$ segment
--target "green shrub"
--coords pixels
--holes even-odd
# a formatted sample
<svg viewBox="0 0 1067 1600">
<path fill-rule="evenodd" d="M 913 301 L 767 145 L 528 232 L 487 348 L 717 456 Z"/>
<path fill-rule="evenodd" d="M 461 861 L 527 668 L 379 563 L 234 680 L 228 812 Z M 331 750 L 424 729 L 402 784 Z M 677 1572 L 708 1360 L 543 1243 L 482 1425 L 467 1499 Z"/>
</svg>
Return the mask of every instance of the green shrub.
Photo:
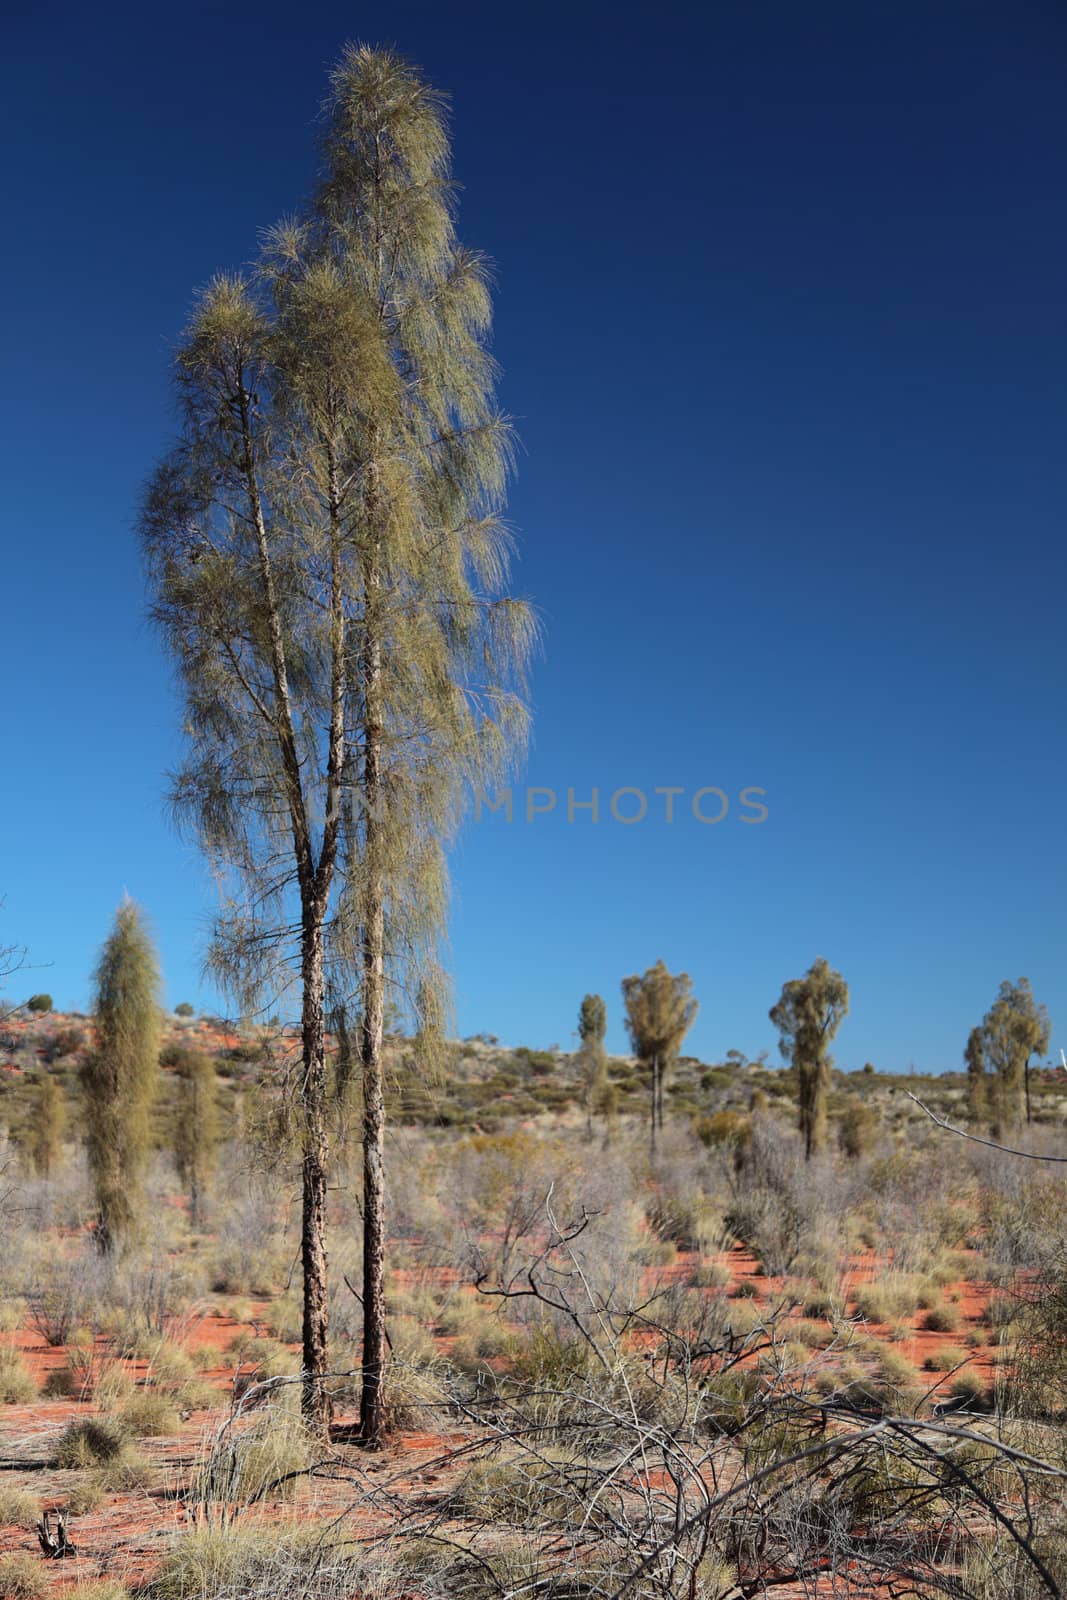
<svg viewBox="0 0 1067 1600">
<path fill-rule="evenodd" d="M 0 1556 L 0 1592 L 6 1600 L 44 1600 L 50 1590 L 41 1559 L 22 1552 L 12 1552 Z"/>
<path fill-rule="evenodd" d="M 50 994 L 42 992 L 32 995 L 26 1003 L 27 1010 L 36 1014 L 47 1014 L 53 1010 L 53 999 Z"/>
<path fill-rule="evenodd" d="M 175 1015 L 179 1017 L 186 1018 L 191 1017 L 195 1014 L 193 1004 L 183 1001 L 175 1006 Z"/>
</svg>

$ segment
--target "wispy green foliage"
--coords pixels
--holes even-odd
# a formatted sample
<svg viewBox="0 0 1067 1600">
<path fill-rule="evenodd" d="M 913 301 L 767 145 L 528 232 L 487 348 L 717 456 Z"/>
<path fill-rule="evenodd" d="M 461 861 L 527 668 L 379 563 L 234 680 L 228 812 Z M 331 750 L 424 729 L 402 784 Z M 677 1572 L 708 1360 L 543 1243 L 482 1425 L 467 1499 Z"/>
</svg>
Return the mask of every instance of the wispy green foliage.
<svg viewBox="0 0 1067 1600">
<path fill-rule="evenodd" d="M 964 1054 L 968 1077 L 968 1098 L 970 1114 L 973 1120 L 979 1123 L 985 1122 L 988 1116 L 989 1106 L 983 1031 L 981 1027 L 974 1027 L 969 1034 Z"/>
<path fill-rule="evenodd" d="M 770 1012 L 770 1019 L 781 1034 L 780 1047 L 783 1056 L 797 1073 L 799 1127 L 805 1141 L 805 1153 L 808 1158 L 825 1143 L 827 1096 L 833 1062 L 828 1049 L 849 1009 L 849 988 L 841 974 L 830 967 L 824 957 L 818 957 L 803 978 L 787 981 L 777 1002 Z"/>
<path fill-rule="evenodd" d="M 28 1149 L 35 1173 L 40 1177 L 49 1178 L 60 1157 L 67 1118 L 65 1098 L 60 1083 L 50 1073 L 44 1072 L 36 1086 L 30 1115 L 31 1119 L 28 1134 Z"/>
<path fill-rule="evenodd" d="M 691 980 L 687 974 L 671 975 L 663 961 L 659 961 L 643 975 L 633 975 L 622 980 L 622 991 L 626 1014 L 626 1023 L 635 1054 L 650 1073 L 650 1144 L 654 1154 L 656 1144 L 656 1130 L 663 1127 L 663 1085 L 667 1070 L 679 1053 L 682 1042 L 696 1015 L 698 1003 L 691 993 Z"/>
<path fill-rule="evenodd" d="M 104 946 L 96 974 L 95 1014 L 96 1044 L 83 1065 L 81 1077 L 85 1096 L 87 1154 L 98 1208 L 98 1242 L 107 1251 L 135 1231 L 141 1207 L 143 1173 L 148 1151 L 150 1114 L 159 1072 L 158 1062 L 161 1033 L 160 978 L 157 955 L 138 907 L 127 898 L 117 910 L 114 929 Z"/>
<path fill-rule="evenodd" d="M 511 542 L 501 514 L 512 449 L 510 426 L 494 402 L 488 263 L 457 241 L 444 100 L 396 53 L 349 46 L 334 72 L 325 109 L 322 181 L 305 211 L 271 229 L 251 273 L 217 277 L 199 301 L 177 361 L 185 419 L 181 439 L 151 481 L 142 532 L 159 623 L 179 670 L 188 748 L 172 792 L 177 816 L 201 840 L 229 894 L 211 954 L 215 974 L 250 1010 L 268 989 L 300 988 L 303 1024 L 305 1279 L 306 1371 L 325 1372 L 325 1173 L 327 1150 L 324 996 L 361 1016 L 366 1226 L 377 1230 L 375 1195 L 381 1195 L 381 1049 L 387 993 L 406 1014 L 424 1057 L 441 1034 L 445 1008 L 439 949 L 447 902 L 445 850 L 470 797 L 495 783 L 526 734 L 523 674 L 535 631 L 530 608 L 504 594 Z M 365 1328 L 375 1328 L 372 1286 L 364 1280 Z M 377 1273 L 378 1251 L 364 1250 L 366 1272 Z"/>
<path fill-rule="evenodd" d="M 606 1004 L 599 994 L 586 994 L 581 1003 L 578 1020 L 578 1033 L 581 1044 L 579 1057 L 588 1130 L 592 1133 L 592 1118 L 595 1113 L 606 1114 L 608 1107 L 607 1091 L 608 1085 L 607 1056 L 604 1045 L 607 1026 Z"/>
<path fill-rule="evenodd" d="M 1025 1113 L 1026 1122 L 1031 1121 L 1030 1076 L 1032 1057 L 1048 1050 L 1051 1026 L 1046 1008 L 1036 1002 L 1028 978 L 1022 977 L 1014 983 L 1004 980 L 977 1033 L 982 1056 L 981 1082 L 986 1095 L 986 1105 L 998 1130 L 1005 1131 L 1018 1124 Z M 968 1057 L 968 1071 L 973 1071 Z M 976 1068 L 971 1078 L 979 1076 Z"/>
<path fill-rule="evenodd" d="M 203 1223 L 205 1201 L 214 1175 L 219 1130 L 218 1089 L 215 1065 L 211 1058 L 199 1052 L 190 1052 L 183 1055 L 178 1067 L 179 1083 L 175 1140 L 175 1158 L 177 1170 L 189 1198 L 191 1223 L 197 1228 Z"/>
</svg>

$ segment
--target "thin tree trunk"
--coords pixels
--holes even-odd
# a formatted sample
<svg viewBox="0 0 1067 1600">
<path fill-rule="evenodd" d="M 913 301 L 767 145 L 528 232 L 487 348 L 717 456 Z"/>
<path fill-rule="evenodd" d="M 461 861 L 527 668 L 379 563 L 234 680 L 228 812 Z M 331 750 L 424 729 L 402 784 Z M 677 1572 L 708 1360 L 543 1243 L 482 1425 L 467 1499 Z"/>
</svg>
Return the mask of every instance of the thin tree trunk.
<svg viewBox="0 0 1067 1600">
<path fill-rule="evenodd" d="M 656 1126 L 657 1098 L 659 1074 L 659 1056 L 654 1054 L 651 1065 L 652 1076 L 651 1081 L 650 1153 L 653 1162 L 656 1156 Z"/>
<path fill-rule="evenodd" d="M 1032 1123 L 1031 1098 L 1031 1065 L 1029 1056 L 1025 1062 L 1024 1069 L 1025 1110 L 1027 1126 Z"/>
<path fill-rule="evenodd" d="M 363 1144 L 363 1346 L 360 1433 L 364 1445 L 377 1448 L 385 1436 L 385 1421 L 382 1386 L 386 1354 L 384 1287 L 385 1233 L 383 1051 L 384 1021 L 384 893 L 380 811 L 382 792 L 381 647 L 376 624 L 377 573 L 368 572 L 367 632 L 363 656 L 365 731 L 363 787 L 367 881 L 363 939 L 363 1025 L 361 1050 L 364 1105 Z"/>
<path fill-rule="evenodd" d="M 323 931 L 321 912 L 317 906 L 307 906 L 303 912 L 302 943 L 303 1012 L 302 1017 L 303 1075 L 302 1252 L 303 1284 L 303 1371 L 302 1412 L 309 1425 L 324 1436 L 328 1432 L 332 1406 L 324 1383 L 328 1367 L 328 1269 L 326 1245 L 327 1153 Z"/>
</svg>

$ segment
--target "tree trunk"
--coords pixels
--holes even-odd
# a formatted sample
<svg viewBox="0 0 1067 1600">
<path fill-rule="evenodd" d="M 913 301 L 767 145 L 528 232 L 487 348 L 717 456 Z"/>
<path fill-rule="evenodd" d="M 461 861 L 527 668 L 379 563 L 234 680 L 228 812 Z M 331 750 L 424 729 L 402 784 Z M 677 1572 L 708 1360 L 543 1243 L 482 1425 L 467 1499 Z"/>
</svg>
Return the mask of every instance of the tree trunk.
<svg viewBox="0 0 1067 1600">
<path fill-rule="evenodd" d="M 656 1155 L 657 1100 L 658 1094 L 659 1070 L 659 1056 L 654 1054 L 651 1065 L 651 1106 L 650 1129 L 650 1157 L 654 1162 Z"/>
<path fill-rule="evenodd" d="M 373 607 L 364 652 L 364 687 L 366 710 L 363 786 L 367 880 L 363 938 L 363 1023 L 361 1053 L 364 1105 L 363 1142 L 363 1346 L 360 1433 L 363 1444 L 376 1449 L 384 1439 L 385 1423 L 382 1386 L 386 1355 L 384 1286 L 385 1216 L 384 1171 L 384 1116 L 382 1055 L 384 1028 L 384 890 L 380 811 L 382 791 L 381 648 L 373 622 Z"/>
<path fill-rule="evenodd" d="M 1032 1120 L 1031 1101 L 1031 1058 L 1027 1057 L 1024 1067 L 1025 1112 L 1027 1126 L 1031 1124 Z"/>
<path fill-rule="evenodd" d="M 304 907 L 302 933 L 303 1160 L 302 1167 L 303 1371 L 302 1412 L 310 1427 L 324 1435 L 328 1432 L 332 1405 L 325 1384 L 328 1362 L 328 1279 L 326 1241 L 327 1154 L 323 930 L 321 911 L 316 905 Z"/>
</svg>

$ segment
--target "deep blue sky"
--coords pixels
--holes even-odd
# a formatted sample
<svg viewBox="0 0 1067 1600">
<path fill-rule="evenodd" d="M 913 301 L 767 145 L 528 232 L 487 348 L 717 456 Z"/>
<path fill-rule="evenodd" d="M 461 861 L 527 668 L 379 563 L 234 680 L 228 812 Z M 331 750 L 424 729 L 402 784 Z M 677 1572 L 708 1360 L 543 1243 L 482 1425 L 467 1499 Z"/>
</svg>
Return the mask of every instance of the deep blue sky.
<svg viewBox="0 0 1067 1600">
<path fill-rule="evenodd" d="M 214 890 L 194 851 L 178 842 L 163 815 L 164 772 L 177 753 L 177 710 L 160 648 L 143 619 L 143 583 L 132 529 L 139 487 L 174 424 L 166 366 L 196 285 L 253 255 L 257 230 L 298 204 L 314 177 L 314 118 L 328 67 L 346 37 L 398 45 L 452 95 L 463 235 L 498 261 L 496 348 L 525 447 L 509 512 L 523 539 L 517 586 L 542 608 L 546 647 L 534 679 L 535 737 L 525 781 L 560 792 L 555 815 L 469 825 L 456 852 L 452 956 L 460 1031 L 489 1030 L 512 1042 L 569 1044 L 581 993 L 602 991 L 621 1048 L 618 979 L 662 957 L 691 974 L 702 1005 L 691 1048 L 703 1055 L 774 1047 L 767 1012 L 782 983 L 822 952 L 849 978 L 853 1009 L 837 1041 L 842 1066 L 949 1068 L 1002 978 L 1024 974 L 1067 1028 L 1063 701 L 1067 177 L 1067 12 L 1059 1 L 718 0 L 685 6 L 261 3 L 253 7 L 28 5 L 6 25 L 1 111 L 6 124 L 3 641 L 5 708 L 0 927 L 51 966 L 28 977 L 68 1008 L 87 1004 L 93 957 L 125 888 L 154 918 L 171 998 L 216 1003 L 197 977 Z M 651 812 L 639 825 L 565 819 L 566 791 L 645 789 Z M 735 797 L 726 821 L 702 827 L 685 808 L 689 794 L 713 784 Z M 735 800 L 745 784 L 767 789 L 768 821 L 745 827 Z M 654 786 L 687 789 L 669 826 Z"/>
</svg>

